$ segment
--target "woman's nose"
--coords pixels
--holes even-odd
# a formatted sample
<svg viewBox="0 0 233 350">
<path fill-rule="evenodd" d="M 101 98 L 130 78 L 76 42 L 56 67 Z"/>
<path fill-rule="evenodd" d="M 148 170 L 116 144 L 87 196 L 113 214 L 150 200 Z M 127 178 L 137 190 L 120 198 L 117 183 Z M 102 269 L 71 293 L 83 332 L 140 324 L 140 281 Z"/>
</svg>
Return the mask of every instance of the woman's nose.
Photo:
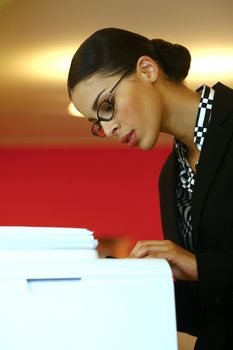
<svg viewBox="0 0 233 350">
<path fill-rule="evenodd" d="M 101 125 L 103 129 L 106 136 L 109 137 L 117 135 L 117 132 L 119 128 L 119 123 L 118 125 L 117 121 L 112 120 L 110 121 L 105 122 L 101 121 Z"/>
</svg>

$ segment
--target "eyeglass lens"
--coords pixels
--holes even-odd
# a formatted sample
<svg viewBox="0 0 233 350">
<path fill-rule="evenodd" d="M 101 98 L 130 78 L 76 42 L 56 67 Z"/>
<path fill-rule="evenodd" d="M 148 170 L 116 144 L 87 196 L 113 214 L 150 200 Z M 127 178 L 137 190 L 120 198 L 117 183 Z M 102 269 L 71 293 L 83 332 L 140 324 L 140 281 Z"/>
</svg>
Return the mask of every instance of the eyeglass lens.
<svg viewBox="0 0 233 350">
<path fill-rule="evenodd" d="M 100 123 L 100 121 L 109 121 L 112 119 L 114 112 L 114 106 L 110 101 L 104 100 L 99 106 L 97 112 L 97 113 L 99 120 L 93 124 L 92 131 L 92 132 L 95 136 L 104 137 L 106 136 L 104 131 Z"/>
<path fill-rule="evenodd" d="M 106 136 L 104 130 L 101 125 L 99 121 L 98 121 L 94 123 L 92 127 L 92 132 L 95 136 L 104 137 Z"/>
<path fill-rule="evenodd" d="M 112 117 L 114 112 L 114 107 L 112 103 L 108 101 L 102 101 L 104 102 L 100 103 L 98 110 L 98 116 L 100 120 L 104 120 L 108 121 L 111 120 Z"/>
</svg>

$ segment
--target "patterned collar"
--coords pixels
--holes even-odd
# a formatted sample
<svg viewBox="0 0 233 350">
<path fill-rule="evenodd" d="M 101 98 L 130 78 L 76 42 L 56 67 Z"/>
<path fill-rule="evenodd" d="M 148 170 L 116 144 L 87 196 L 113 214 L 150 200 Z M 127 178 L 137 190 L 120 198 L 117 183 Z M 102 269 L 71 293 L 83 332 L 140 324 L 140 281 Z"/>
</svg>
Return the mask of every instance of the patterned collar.
<svg viewBox="0 0 233 350">
<path fill-rule="evenodd" d="M 196 125 L 194 131 L 194 142 L 197 146 L 198 150 L 201 151 L 207 129 L 208 126 L 211 118 L 211 114 L 213 103 L 214 95 L 215 91 L 211 88 L 205 85 L 204 85 L 197 90 L 197 92 L 201 93 L 201 97 L 199 106 L 198 111 Z"/>
<path fill-rule="evenodd" d="M 214 96 L 215 91 L 211 88 L 205 85 L 204 85 L 197 90 L 201 95 L 198 111 L 196 123 L 194 131 L 194 142 L 197 146 L 198 150 L 201 151 L 204 141 L 204 140 L 211 117 L 211 114 Z M 187 158 L 187 147 L 183 143 L 178 140 L 175 140 L 175 147 L 177 155 L 179 166 L 179 177 L 183 188 L 185 188 L 190 192 L 192 192 L 194 184 L 195 178 L 195 174 L 189 164 Z"/>
<path fill-rule="evenodd" d="M 187 148 L 184 144 L 177 140 L 175 143 L 175 147 L 177 155 L 179 168 L 178 173 L 178 180 L 176 193 L 177 199 L 177 206 L 179 213 L 179 219 L 180 229 L 182 233 L 185 247 L 191 251 L 195 251 L 195 249 L 192 234 L 192 222 L 191 218 L 192 196 L 193 189 L 195 181 L 195 174 L 189 164 L 187 158 Z M 213 102 L 214 94 L 214 90 L 206 86 L 204 86 L 197 90 L 201 95 L 200 101 L 194 133 L 194 141 L 200 152 L 204 142 L 204 140 L 211 117 L 211 111 Z"/>
</svg>

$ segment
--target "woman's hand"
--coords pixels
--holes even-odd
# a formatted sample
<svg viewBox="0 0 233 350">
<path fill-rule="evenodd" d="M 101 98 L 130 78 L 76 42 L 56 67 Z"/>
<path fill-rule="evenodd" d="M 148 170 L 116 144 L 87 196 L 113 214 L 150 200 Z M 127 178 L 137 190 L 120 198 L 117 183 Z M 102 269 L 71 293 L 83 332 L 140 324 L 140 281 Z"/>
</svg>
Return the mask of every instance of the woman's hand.
<svg viewBox="0 0 233 350">
<path fill-rule="evenodd" d="M 171 241 L 167 240 L 143 240 L 137 242 L 137 243 L 131 252 L 128 258 L 163 258 L 167 260 L 170 265 L 173 275 L 174 279 L 180 280 L 184 280 L 197 281 L 198 279 L 197 266 L 196 259 L 195 255 L 181 247 Z"/>
</svg>

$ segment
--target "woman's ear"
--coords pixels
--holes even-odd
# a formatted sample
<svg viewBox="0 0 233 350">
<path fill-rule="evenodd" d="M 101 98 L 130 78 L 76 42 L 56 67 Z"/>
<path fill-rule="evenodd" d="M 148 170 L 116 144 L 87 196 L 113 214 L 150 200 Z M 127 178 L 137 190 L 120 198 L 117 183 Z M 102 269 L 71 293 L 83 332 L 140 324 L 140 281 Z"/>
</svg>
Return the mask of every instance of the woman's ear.
<svg viewBox="0 0 233 350">
<path fill-rule="evenodd" d="M 158 77 L 158 66 L 157 64 L 151 57 L 147 56 L 142 56 L 138 59 L 137 64 L 137 74 L 139 74 L 143 79 L 148 81 L 152 83 L 156 82 Z"/>
</svg>

